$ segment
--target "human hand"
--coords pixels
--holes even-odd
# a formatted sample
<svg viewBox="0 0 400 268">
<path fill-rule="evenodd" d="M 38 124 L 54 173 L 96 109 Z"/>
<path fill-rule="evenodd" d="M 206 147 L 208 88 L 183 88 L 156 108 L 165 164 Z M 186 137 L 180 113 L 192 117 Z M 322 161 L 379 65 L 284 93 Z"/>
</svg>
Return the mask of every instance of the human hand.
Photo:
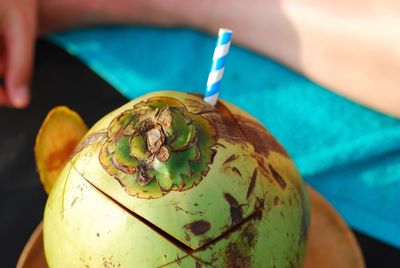
<svg viewBox="0 0 400 268">
<path fill-rule="evenodd" d="M 37 13 L 37 0 L 1 0 L 0 3 L 0 106 L 11 106 L 17 108 L 25 108 L 29 103 L 30 98 L 29 87 L 33 57 L 34 40 L 36 35 Z"/>
</svg>

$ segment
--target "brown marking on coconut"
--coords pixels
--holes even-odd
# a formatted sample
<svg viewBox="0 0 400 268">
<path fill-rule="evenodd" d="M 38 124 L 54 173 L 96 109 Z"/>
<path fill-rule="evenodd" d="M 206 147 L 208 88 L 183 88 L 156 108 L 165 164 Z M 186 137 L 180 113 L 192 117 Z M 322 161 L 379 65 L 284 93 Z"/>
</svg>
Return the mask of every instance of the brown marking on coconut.
<svg viewBox="0 0 400 268">
<path fill-rule="evenodd" d="M 308 215 L 309 212 L 305 205 L 304 206 L 303 204 L 301 214 L 302 212 L 301 220 L 301 224 L 300 228 L 301 234 L 299 242 L 299 245 L 307 240 L 308 231 L 310 223 Z"/>
<path fill-rule="evenodd" d="M 210 261 L 212 264 L 214 263 L 219 259 L 220 255 L 218 251 L 214 251 L 211 256 Z"/>
<path fill-rule="evenodd" d="M 82 263 L 82 267 L 89 268 L 89 265 L 87 264 L 85 259 L 81 258 L 78 260 Z"/>
<path fill-rule="evenodd" d="M 270 177 L 272 177 L 271 171 L 265 166 L 265 158 L 262 156 L 256 153 L 255 153 L 251 155 L 253 156 L 252 157 L 257 160 L 258 166 L 257 168 L 258 170 L 261 174 L 261 179 L 265 180 L 264 179 L 269 181 L 269 183 L 274 184 L 274 180 Z M 268 191 L 264 190 L 263 193 L 264 197 Z"/>
<path fill-rule="evenodd" d="M 256 197 L 256 201 L 254 207 L 255 209 L 253 210 L 258 211 L 264 210 L 265 206 L 265 200 L 261 198 Z"/>
<path fill-rule="evenodd" d="M 242 173 L 241 172 L 238 168 L 234 166 L 232 166 L 228 165 L 239 158 L 239 156 L 235 154 L 232 154 L 224 161 L 222 165 L 225 171 L 229 170 L 229 169 L 233 171 L 235 173 L 241 177 L 242 177 Z"/>
<path fill-rule="evenodd" d="M 284 148 L 277 141 L 259 122 L 239 115 L 233 115 L 227 107 L 222 102 L 218 102 L 214 110 L 207 111 L 202 113 L 203 116 L 209 119 L 216 128 L 218 136 L 222 137 L 231 142 L 247 142 L 253 145 L 255 151 L 265 156 L 267 155 L 270 150 L 277 152 L 287 157 L 288 155 Z"/>
<path fill-rule="evenodd" d="M 207 221 L 203 220 L 199 220 L 185 225 L 184 228 L 188 230 L 194 235 L 201 235 L 205 233 L 210 230 L 211 226 L 211 224 Z"/>
<path fill-rule="evenodd" d="M 264 162 L 265 160 L 265 158 L 259 154 L 256 153 L 252 155 L 256 160 L 257 161 L 259 170 L 264 177 L 269 179 L 269 177 L 271 174 L 270 170 L 266 167 Z"/>
<path fill-rule="evenodd" d="M 205 247 L 204 246 L 205 245 L 212 243 L 214 240 L 214 239 L 210 237 L 208 238 L 202 239 L 200 243 L 202 245 L 204 245 L 201 247 Z"/>
<path fill-rule="evenodd" d="M 291 206 L 293 202 L 299 204 L 301 207 L 301 238 L 300 242 L 306 241 L 309 227 L 310 225 L 310 210 L 308 205 L 308 201 L 307 194 L 303 189 L 304 189 L 301 181 L 288 178 L 289 181 L 296 191 L 294 195 L 290 196 L 288 202 Z M 284 191 L 287 186 L 287 181 L 276 171 L 270 163 L 268 166 L 271 174 L 274 179 Z"/>
<path fill-rule="evenodd" d="M 193 100 L 190 99 L 190 102 L 195 108 L 196 113 L 201 115 L 206 118 L 215 126 L 218 136 L 226 139 L 227 141 L 235 143 L 239 142 L 243 143 L 247 142 L 253 145 L 255 151 L 265 156 L 267 155 L 269 151 L 274 151 L 288 157 L 288 155 L 286 151 L 279 143 L 259 122 L 240 115 L 234 115 L 222 102 L 218 102 L 214 108 L 214 109 L 201 101 Z"/>
<path fill-rule="evenodd" d="M 301 186 L 302 182 L 298 181 L 294 182 L 293 183 L 293 184 L 297 192 L 298 198 L 299 200 L 297 201 L 301 203 L 301 227 L 300 225 L 301 231 L 301 238 L 300 242 L 305 242 L 307 239 L 308 232 L 310 225 L 310 209 L 308 197 L 307 192 L 303 191 L 303 189 Z"/>
<path fill-rule="evenodd" d="M 213 149 L 211 149 L 211 156 L 210 163 L 208 167 L 213 163 L 214 163 L 215 155 L 216 157 L 217 150 Z M 208 172 L 208 169 L 207 172 L 203 173 L 204 176 L 206 176 Z"/>
<path fill-rule="evenodd" d="M 202 111 L 201 115 L 205 118 L 208 119 L 215 128 L 217 133 L 217 136 L 223 138 L 229 142 L 234 143 L 238 142 L 242 143 L 246 143 L 246 138 L 240 128 L 235 121 L 235 119 L 232 114 L 225 105 L 220 102 L 219 101 L 213 110 Z"/>
<path fill-rule="evenodd" d="M 191 239 L 190 235 L 186 232 L 185 233 L 185 239 L 188 243 Z"/>
<path fill-rule="evenodd" d="M 309 202 L 307 194 L 307 192 L 303 191 L 303 190 L 300 185 L 301 182 L 296 182 L 298 183 L 294 183 L 295 188 L 297 192 L 298 197 L 297 202 L 300 202 L 301 208 L 301 223 L 300 227 L 301 233 L 300 241 L 298 242 L 305 242 L 307 239 L 308 232 L 310 225 L 310 209 Z"/>
<path fill-rule="evenodd" d="M 216 145 L 221 147 L 225 149 L 226 149 L 226 146 L 221 143 L 216 143 Z"/>
<path fill-rule="evenodd" d="M 226 249 L 225 255 L 226 257 L 226 262 L 225 267 L 234 268 L 246 268 L 251 267 L 251 259 L 249 255 L 244 255 L 238 247 L 239 246 L 235 243 L 230 243 Z"/>
<path fill-rule="evenodd" d="M 103 130 L 101 131 L 95 132 L 84 138 L 78 145 L 74 150 L 71 155 L 71 159 L 72 158 L 85 149 L 90 146 L 105 139 L 107 136 L 107 130 Z"/>
<path fill-rule="evenodd" d="M 248 199 L 252 192 L 253 192 L 257 176 L 257 169 L 258 168 L 254 169 L 250 182 L 248 188 L 246 196 L 246 199 Z"/>
<path fill-rule="evenodd" d="M 259 234 L 257 228 L 257 224 L 261 217 L 261 212 L 257 212 L 245 220 L 246 222 L 237 229 L 234 231 L 242 233 L 235 241 L 231 242 L 225 250 L 225 257 L 226 267 L 236 267 L 240 268 L 245 267 L 253 267 L 251 251 L 257 243 L 258 238 Z"/>
<path fill-rule="evenodd" d="M 215 238 L 208 238 L 202 241 L 202 246 L 192 252 L 192 253 L 201 251 L 205 249 L 211 248 L 220 241 L 223 240 L 230 239 L 234 234 L 238 234 L 232 242 L 231 244 L 235 246 L 239 250 L 236 252 L 242 256 L 251 256 L 251 252 L 252 248 L 256 245 L 258 237 L 257 223 L 262 217 L 262 210 L 257 210 L 238 224 L 234 226 L 226 232 Z M 215 251 L 212 255 L 208 262 L 202 261 L 206 265 L 213 267 L 213 263 L 219 260 L 222 254 L 226 265 L 227 261 L 232 254 L 232 250 L 229 251 L 228 247 L 221 249 L 221 251 Z M 260 203 L 264 203 L 264 201 L 260 199 Z M 234 266 L 227 266 L 230 267 L 236 267 Z M 193 255 L 190 256 L 194 257 Z"/>
<path fill-rule="evenodd" d="M 182 259 L 177 253 L 177 256 L 175 260 L 175 261 L 179 266 L 182 262 L 181 259 Z"/>
<path fill-rule="evenodd" d="M 199 97 L 199 99 L 185 98 L 185 102 L 187 107 L 189 111 L 196 114 L 200 114 L 204 112 L 208 112 L 214 109 L 214 107 L 206 102 L 202 100 L 203 96 L 199 94 L 187 93 L 194 96 Z"/>
<path fill-rule="evenodd" d="M 223 165 L 229 164 L 228 163 L 233 161 L 237 159 L 238 157 L 237 155 L 233 154 L 227 158 L 223 163 Z"/>
<path fill-rule="evenodd" d="M 256 215 L 252 220 L 245 228 L 242 233 L 242 238 L 245 242 L 245 246 L 248 248 L 252 248 L 256 245 L 258 237 L 258 232 L 256 224 L 257 221 L 261 219 L 261 213 L 258 214 L 260 215 Z"/>
<path fill-rule="evenodd" d="M 79 197 L 75 197 L 71 203 L 70 205 L 71 209 L 75 204 Z"/>
<path fill-rule="evenodd" d="M 104 268 L 107 268 L 120 267 L 120 264 L 115 264 L 112 259 L 113 259 L 113 256 L 111 256 L 107 258 L 103 256 L 102 261 L 103 259 L 103 263 L 102 263 Z"/>
<path fill-rule="evenodd" d="M 269 164 L 269 168 L 271 172 L 273 177 L 278 184 L 281 188 L 281 189 L 285 190 L 285 189 L 287 185 L 286 181 L 285 181 L 279 173 L 275 170 L 271 164 Z"/>
<path fill-rule="evenodd" d="M 200 216 L 204 214 L 205 213 L 201 211 L 191 212 L 180 207 L 176 205 L 175 207 L 176 211 L 181 211 L 187 214 L 192 215 L 200 215 Z M 195 203 L 194 206 L 198 206 L 199 205 Z"/>
<path fill-rule="evenodd" d="M 289 181 L 296 191 L 292 196 L 290 196 L 288 201 L 290 206 L 293 202 L 301 205 L 301 238 L 300 242 L 305 242 L 307 238 L 308 231 L 310 224 L 310 213 L 309 202 L 307 193 L 304 189 L 301 181 L 289 179 L 288 177 Z M 271 172 L 273 176 L 276 181 L 280 181 L 282 178 L 280 186 L 286 187 L 286 182 L 278 172 L 270 165 L 269 165 Z"/>
<path fill-rule="evenodd" d="M 240 176 L 242 176 L 241 172 L 240 171 L 237 167 L 233 167 L 231 168 L 233 172 L 234 172 Z"/>
<path fill-rule="evenodd" d="M 265 157 L 269 151 L 273 151 L 281 154 L 287 157 L 289 156 L 286 151 L 272 135 L 258 122 L 249 118 L 238 115 L 234 115 L 237 123 L 241 128 L 248 140 L 248 142 L 252 144 L 256 152 L 264 155 Z"/>
<path fill-rule="evenodd" d="M 224 196 L 225 200 L 229 203 L 230 207 L 230 211 L 232 222 L 232 226 L 233 226 L 239 223 L 243 220 L 243 212 L 242 207 L 232 195 L 228 193 L 225 193 Z"/>
<path fill-rule="evenodd" d="M 280 200 L 278 196 L 275 196 L 273 200 L 273 201 L 274 206 L 277 206 L 278 205 Z"/>
</svg>

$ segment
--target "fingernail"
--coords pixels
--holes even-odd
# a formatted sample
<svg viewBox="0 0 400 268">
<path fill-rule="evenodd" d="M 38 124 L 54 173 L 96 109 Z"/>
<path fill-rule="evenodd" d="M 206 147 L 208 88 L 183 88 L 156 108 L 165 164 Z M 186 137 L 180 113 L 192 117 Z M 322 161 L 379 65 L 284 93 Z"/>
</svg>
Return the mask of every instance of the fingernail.
<svg viewBox="0 0 400 268">
<path fill-rule="evenodd" d="M 29 101 L 29 91 L 27 87 L 25 86 L 20 86 L 18 87 L 17 87 L 13 90 L 10 91 L 10 98 L 13 105 L 17 108 L 24 108 L 28 105 Z"/>
</svg>

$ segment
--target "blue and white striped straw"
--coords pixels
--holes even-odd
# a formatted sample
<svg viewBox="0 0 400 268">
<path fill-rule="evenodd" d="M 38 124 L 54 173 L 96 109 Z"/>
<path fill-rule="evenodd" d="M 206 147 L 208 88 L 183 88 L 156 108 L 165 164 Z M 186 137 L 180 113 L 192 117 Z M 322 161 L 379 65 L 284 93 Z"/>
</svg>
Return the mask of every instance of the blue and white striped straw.
<svg viewBox="0 0 400 268">
<path fill-rule="evenodd" d="M 213 106 L 217 103 L 218 99 L 220 83 L 223 76 L 226 59 L 228 54 L 231 42 L 232 32 L 231 30 L 223 28 L 219 28 L 218 38 L 214 52 L 213 56 L 213 60 L 210 72 L 208 77 L 207 86 L 205 93 L 204 100 Z"/>
</svg>

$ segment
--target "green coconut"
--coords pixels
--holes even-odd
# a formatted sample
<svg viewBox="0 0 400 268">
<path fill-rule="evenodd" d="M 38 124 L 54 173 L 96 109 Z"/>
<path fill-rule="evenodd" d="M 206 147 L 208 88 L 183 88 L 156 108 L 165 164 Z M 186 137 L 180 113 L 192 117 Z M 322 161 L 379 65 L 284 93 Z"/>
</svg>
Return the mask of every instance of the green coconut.
<svg viewBox="0 0 400 268">
<path fill-rule="evenodd" d="M 107 115 L 92 127 L 76 148 L 51 191 L 46 206 L 44 217 L 44 243 L 46 259 L 50 267 L 278 267 L 301 267 L 304 259 L 309 223 L 309 202 L 305 186 L 293 162 L 282 147 L 266 129 L 254 118 L 230 104 L 221 101 L 214 107 L 203 101 L 200 95 L 169 91 L 163 91 L 145 95 L 130 102 Z"/>
</svg>

